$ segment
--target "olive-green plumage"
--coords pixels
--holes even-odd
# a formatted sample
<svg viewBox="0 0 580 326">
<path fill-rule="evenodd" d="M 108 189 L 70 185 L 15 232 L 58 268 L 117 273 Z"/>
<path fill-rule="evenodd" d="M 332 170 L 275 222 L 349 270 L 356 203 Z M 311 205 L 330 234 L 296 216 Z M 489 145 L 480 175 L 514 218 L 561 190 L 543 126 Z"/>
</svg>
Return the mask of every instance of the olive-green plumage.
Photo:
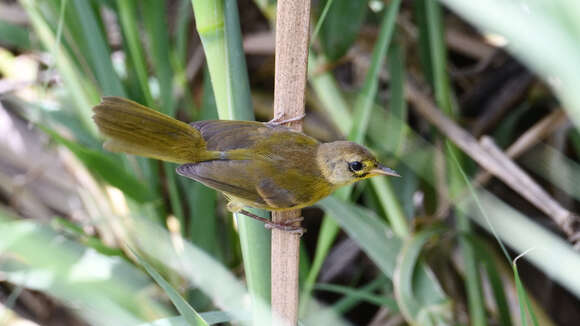
<svg viewBox="0 0 580 326">
<path fill-rule="evenodd" d="M 285 127 L 259 122 L 218 120 L 193 122 L 189 125 L 129 100 L 117 97 L 105 97 L 100 104 L 94 107 L 94 120 L 107 140 L 104 145 L 107 150 L 143 156 L 183 164 L 176 169 L 179 174 L 198 181 L 225 194 L 231 200 L 229 208 L 234 211 L 240 210 L 244 205 L 271 210 L 285 210 L 306 207 L 327 196 L 340 186 L 377 175 L 398 175 L 394 171 L 381 165 L 367 149 L 355 143 L 342 141 L 321 144 L 313 138 Z"/>
</svg>

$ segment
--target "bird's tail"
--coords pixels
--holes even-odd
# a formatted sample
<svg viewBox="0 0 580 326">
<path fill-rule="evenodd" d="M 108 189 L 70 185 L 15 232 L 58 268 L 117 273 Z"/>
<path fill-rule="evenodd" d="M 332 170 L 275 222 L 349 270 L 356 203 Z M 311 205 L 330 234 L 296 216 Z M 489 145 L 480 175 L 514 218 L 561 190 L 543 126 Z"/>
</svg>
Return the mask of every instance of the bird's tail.
<svg viewBox="0 0 580 326">
<path fill-rule="evenodd" d="M 197 162 L 202 160 L 211 159 L 204 157 L 212 154 L 206 150 L 206 144 L 198 130 L 191 126 L 140 104 L 120 97 L 104 97 L 100 103 L 93 108 L 94 114 L 93 118 L 100 131 L 107 139 L 103 147 L 110 151 L 127 153 L 181 164 Z"/>
</svg>

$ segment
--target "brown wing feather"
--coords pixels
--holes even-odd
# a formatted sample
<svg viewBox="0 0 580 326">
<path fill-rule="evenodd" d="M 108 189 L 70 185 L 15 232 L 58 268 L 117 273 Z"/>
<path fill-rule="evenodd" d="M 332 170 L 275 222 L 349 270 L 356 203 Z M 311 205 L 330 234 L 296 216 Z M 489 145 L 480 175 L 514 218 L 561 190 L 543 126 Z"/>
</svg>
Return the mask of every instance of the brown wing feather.
<svg viewBox="0 0 580 326">
<path fill-rule="evenodd" d="M 253 185 L 252 179 L 255 177 L 248 173 L 246 168 L 247 162 L 243 161 L 223 160 L 209 161 L 182 165 L 177 168 L 177 173 L 181 175 L 195 180 L 204 184 L 209 187 L 254 204 L 255 207 L 262 207 L 267 205 L 258 193 Z"/>
<path fill-rule="evenodd" d="M 200 132 L 207 145 L 207 150 L 224 151 L 236 149 L 252 148 L 257 142 L 261 141 L 275 133 L 284 132 L 291 132 L 291 130 L 283 126 L 270 127 L 261 122 L 247 121 L 217 120 L 207 120 L 194 122 L 190 124 Z"/>
<path fill-rule="evenodd" d="M 276 184 L 272 179 L 268 178 L 264 178 L 257 184 L 256 189 L 258 193 L 265 202 L 270 206 L 274 208 L 283 209 L 291 208 L 296 206 L 300 204 L 297 200 L 295 195 L 290 191 Z"/>
</svg>

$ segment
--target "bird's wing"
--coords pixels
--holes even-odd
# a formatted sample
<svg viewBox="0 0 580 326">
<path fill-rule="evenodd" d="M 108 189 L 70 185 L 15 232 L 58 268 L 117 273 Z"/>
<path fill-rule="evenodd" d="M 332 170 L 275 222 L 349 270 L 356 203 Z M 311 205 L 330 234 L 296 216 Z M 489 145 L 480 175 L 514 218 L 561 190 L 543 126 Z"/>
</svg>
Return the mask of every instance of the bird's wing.
<svg viewBox="0 0 580 326">
<path fill-rule="evenodd" d="M 281 126 L 272 127 L 260 122 L 248 121 L 214 120 L 206 120 L 204 121 L 197 121 L 190 124 L 200 132 L 207 145 L 207 150 L 222 151 L 227 151 L 235 149 L 244 149 L 253 147 L 259 141 L 264 139 L 277 132 L 292 132 L 288 128 Z"/>
<path fill-rule="evenodd" d="M 249 172 L 247 167 L 248 161 L 224 160 L 215 160 L 196 163 L 185 164 L 178 167 L 176 171 L 181 175 L 195 180 L 202 183 L 207 186 L 232 196 L 255 204 L 256 207 L 268 206 L 267 205 L 255 188 L 252 180 L 254 177 Z"/>
<path fill-rule="evenodd" d="M 262 178 L 258 184 L 256 185 L 256 189 L 261 198 L 271 207 L 281 209 L 294 207 L 300 204 L 295 195 L 289 190 L 279 186 L 270 178 Z"/>
</svg>

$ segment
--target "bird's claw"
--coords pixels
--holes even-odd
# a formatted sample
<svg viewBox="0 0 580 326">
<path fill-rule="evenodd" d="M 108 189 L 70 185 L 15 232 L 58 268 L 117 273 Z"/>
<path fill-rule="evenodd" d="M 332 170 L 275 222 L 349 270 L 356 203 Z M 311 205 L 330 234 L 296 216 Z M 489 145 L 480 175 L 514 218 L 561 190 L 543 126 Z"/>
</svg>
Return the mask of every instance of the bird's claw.
<svg viewBox="0 0 580 326">
<path fill-rule="evenodd" d="M 302 236 L 307 231 L 304 227 L 294 225 L 294 223 L 301 222 L 305 219 L 303 217 L 299 217 L 297 218 L 289 219 L 281 222 L 277 222 L 269 221 L 270 222 L 264 224 L 265 228 L 268 229 L 277 229 Z"/>
<path fill-rule="evenodd" d="M 306 114 L 303 114 L 297 117 L 286 119 L 282 119 L 284 115 L 283 113 L 281 114 L 276 114 L 274 118 L 271 120 L 265 123 L 267 126 L 274 127 L 286 124 L 292 122 L 299 121 L 305 118 Z"/>
</svg>

